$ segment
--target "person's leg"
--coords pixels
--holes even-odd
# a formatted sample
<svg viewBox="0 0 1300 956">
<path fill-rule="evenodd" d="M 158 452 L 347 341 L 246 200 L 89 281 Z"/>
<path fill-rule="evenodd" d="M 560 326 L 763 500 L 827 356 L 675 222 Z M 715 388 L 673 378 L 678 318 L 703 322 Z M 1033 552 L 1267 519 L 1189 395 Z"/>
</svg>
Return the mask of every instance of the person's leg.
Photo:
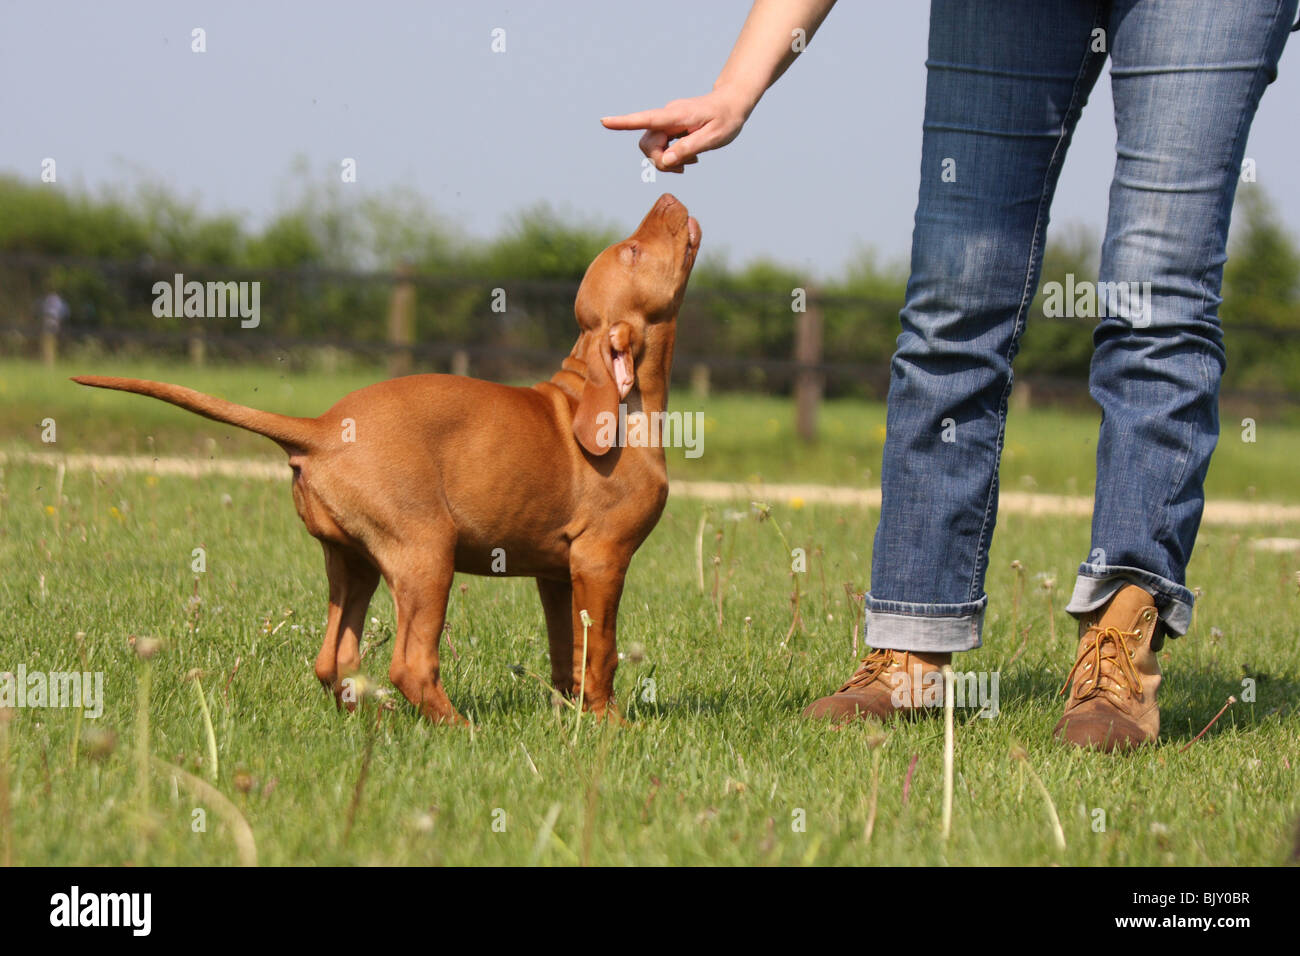
<svg viewBox="0 0 1300 956">
<path fill-rule="evenodd" d="M 1217 314 L 1230 215 L 1250 126 L 1263 89 L 1276 75 L 1278 60 L 1296 14 L 1297 0 L 1197 0 L 1176 4 L 1123 0 L 1115 2 L 1109 26 L 1117 135 L 1117 158 L 1100 269 L 1099 298 L 1112 305 L 1096 328 L 1089 388 L 1102 410 L 1090 555 L 1080 567 L 1069 611 L 1078 617 L 1100 606 L 1126 582 L 1154 593 L 1163 629 L 1177 637 L 1189 627 L 1193 598 L 1184 577 L 1203 509 L 1203 483 L 1218 434 L 1218 386 L 1225 362 L 1223 336 Z"/>
<path fill-rule="evenodd" d="M 1014 354 L 1038 280 L 1050 202 L 1074 127 L 1106 57 L 1100 38 L 1110 4 L 1101 0 L 933 0 L 931 13 L 920 193 L 914 228 L 911 268 L 897 349 L 892 362 L 882 474 L 882 512 L 875 539 L 870 590 L 866 597 L 865 636 L 870 647 L 938 656 L 979 646 L 986 599 L 983 587 L 997 504 L 997 478 Z M 875 686 L 887 671 L 886 662 L 870 660 L 840 692 L 809 707 L 809 715 L 836 716 L 850 704 L 869 710 L 853 680 Z"/>
<path fill-rule="evenodd" d="M 1068 610 L 1082 621 L 1079 648 L 1066 688 L 1071 694 L 1056 735 L 1074 744 L 1120 750 L 1155 740 L 1160 728 L 1155 696 L 1161 679 L 1157 653 L 1165 634 L 1180 635 L 1189 627 L 1193 598 L 1184 576 L 1203 509 L 1203 484 L 1218 432 L 1218 386 L 1226 357 L 1217 312 L 1230 215 L 1247 135 L 1262 92 L 1272 78 L 1296 12 L 1297 0 L 1195 0 L 1179 3 L 1115 0 L 1108 26 L 1118 150 L 1097 293 L 1103 317 L 1095 332 L 1090 388 L 1102 411 L 1090 556 L 1081 566 Z"/>
</svg>

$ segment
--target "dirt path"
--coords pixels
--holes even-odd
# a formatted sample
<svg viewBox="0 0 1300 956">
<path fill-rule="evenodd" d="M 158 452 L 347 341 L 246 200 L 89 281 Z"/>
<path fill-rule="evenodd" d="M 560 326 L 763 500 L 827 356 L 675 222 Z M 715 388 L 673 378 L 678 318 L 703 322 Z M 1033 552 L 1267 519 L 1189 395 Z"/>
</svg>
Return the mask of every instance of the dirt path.
<svg viewBox="0 0 1300 956">
<path fill-rule="evenodd" d="M 289 477 L 287 464 L 255 460 L 204 460 L 191 458 L 76 454 L 62 455 L 48 453 L 0 451 L 0 467 L 11 463 L 43 465 L 54 469 L 61 461 L 68 470 L 150 474 L 189 477 L 212 475 L 280 481 Z M 813 484 L 761 484 L 714 481 L 672 481 L 670 495 L 675 497 L 722 502 L 759 500 L 772 503 L 821 504 L 851 507 L 879 508 L 881 499 L 880 488 L 861 489 Z M 1224 500 L 1207 501 L 1202 523 L 1222 525 L 1300 523 L 1300 505 Z M 1003 490 L 1000 495 L 999 508 L 1001 513 L 1034 516 L 1091 516 L 1092 498 Z"/>
</svg>

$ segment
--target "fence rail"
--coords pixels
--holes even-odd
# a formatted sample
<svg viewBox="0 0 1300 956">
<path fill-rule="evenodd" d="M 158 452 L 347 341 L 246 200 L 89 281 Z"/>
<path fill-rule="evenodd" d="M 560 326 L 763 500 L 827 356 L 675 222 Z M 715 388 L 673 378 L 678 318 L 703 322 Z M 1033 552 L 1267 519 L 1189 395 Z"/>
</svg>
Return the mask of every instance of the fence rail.
<svg viewBox="0 0 1300 956">
<path fill-rule="evenodd" d="M 83 347 L 184 356 L 197 365 L 217 358 L 337 367 L 340 355 L 385 363 L 391 375 L 431 369 L 508 380 L 550 376 L 576 334 L 571 306 L 579 284 L 572 280 L 498 280 L 475 276 L 418 273 L 409 268 L 369 271 L 325 268 L 257 269 L 145 259 L 128 261 L 31 253 L 0 253 L 0 343 L 5 351 L 53 358 L 59 349 Z M 792 311 L 790 292 L 727 289 L 698 284 L 690 288 L 679 325 L 674 379 L 699 394 L 714 388 L 793 392 L 799 435 L 815 435 L 817 410 L 825 395 L 856 394 L 883 399 L 888 384 L 889 358 L 897 332 L 898 301 L 805 289 L 803 311 Z M 258 282 L 267 320 L 255 330 L 239 330 L 235 319 L 158 319 L 151 310 L 155 282 L 171 282 L 177 273 L 187 281 Z M 1087 402 L 1086 358 L 1066 371 L 1017 370 L 1017 401 Z M 1289 358 L 1300 368 L 1300 329 L 1236 323 L 1228 331 L 1229 340 L 1267 358 L 1293 348 Z M 1276 406 L 1300 406 L 1300 393 L 1282 388 L 1227 387 L 1224 405 L 1266 412 Z M 38 315 L 40 298 L 50 290 L 67 297 L 71 317 L 53 330 Z M 1032 325 L 1075 326 L 1083 336 L 1096 325 L 1093 319 L 1034 315 Z M 503 294 L 511 306 L 499 311 L 491 303 Z"/>
</svg>

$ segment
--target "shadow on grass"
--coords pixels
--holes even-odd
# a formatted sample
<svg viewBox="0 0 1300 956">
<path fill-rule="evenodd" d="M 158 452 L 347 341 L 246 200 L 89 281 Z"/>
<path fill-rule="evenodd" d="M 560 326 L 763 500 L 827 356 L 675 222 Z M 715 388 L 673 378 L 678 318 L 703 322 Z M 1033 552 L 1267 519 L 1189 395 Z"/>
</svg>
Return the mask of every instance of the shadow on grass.
<svg viewBox="0 0 1300 956">
<path fill-rule="evenodd" d="M 1300 681 L 1286 673 L 1254 674 L 1256 700 L 1243 701 L 1242 672 L 1228 664 L 1187 663 L 1180 665 L 1176 655 L 1165 663 L 1160 696 L 1163 746 L 1184 746 L 1206 727 L 1231 694 L 1238 699 L 1201 738 L 1206 741 L 1231 728 L 1251 731 L 1270 721 L 1294 715 L 1300 698 Z M 806 674 L 772 681 L 757 680 L 713 691 L 691 686 L 671 694 L 659 693 L 654 701 L 641 700 L 636 694 L 637 684 L 623 689 L 617 704 L 628 725 L 665 719 L 734 717 L 781 721 L 798 715 L 812 700 L 836 689 L 822 684 L 816 675 Z M 459 687 L 449 683 L 448 690 L 457 709 L 483 726 L 502 725 L 523 720 L 554 720 L 548 690 L 534 680 L 488 683 L 479 678 Z M 1021 661 L 1000 678 L 1000 716 L 1026 712 L 1055 712 L 1063 707 L 1064 699 L 1059 693 L 1066 668 L 1058 660 Z M 570 724 L 575 713 L 570 707 L 562 706 L 560 720 Z M 958 711 L 959 723 L 978 719 L 973 711 Z M 923 724 L 942 713 L 937 711 L 908 723 Z"/>
<path fill-rule="evenodd" d="M 1180 663 L 1175 654 L 1170 661 L 1162 660 L 1163 679 L 1159 693 L 1161 720 L 1160 743 L 1165 746 L 1183 746 L 1196 737 L 1211 721 L 1232 695 L 1236 700 L 1200 739 L 1208 740 L 1230 728 L 1254 729 L 1273 718 L 1284 718 L 1295 713 L 1300 697 L 1300 681 L 1288 674 L 1246 674 L 1228 664 Z M 1005 697 L 1001 706 L 1006 710 L 1027 702 L 1051 708 L 1063 707 L 1064 697 L 1059 694 L 1063 677 L 1058 668 L 1044 663 L 1017 667 L 1003 679 L 1001 689 Z M 1255 679 L 1254 702 L 1244 700 L 1243 679 L 1246 675 Z"/>
</svg>

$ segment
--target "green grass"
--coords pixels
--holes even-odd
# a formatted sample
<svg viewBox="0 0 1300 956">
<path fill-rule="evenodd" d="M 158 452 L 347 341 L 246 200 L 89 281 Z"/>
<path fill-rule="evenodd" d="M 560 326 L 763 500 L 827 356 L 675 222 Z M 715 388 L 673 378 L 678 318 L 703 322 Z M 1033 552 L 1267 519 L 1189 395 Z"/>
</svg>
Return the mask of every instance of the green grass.
<svg viewBox="0 0 1300 956">
<path fill-rule="evenodd" d="M 695 581 L 694 542 L 702 505 L 675 500 L 633 564 L 620 615 L 620 648 L 644 647 L 644 660 L 623 662 L 616 688 L 630 719 L 624 728 L 584 720 L 576 744 L 572 713 L 552 711 L 546 690 L 510 667 L 549 674 L 543 621 L 531 581 L 457 578 L 449 616 L 454 656 L 444 642 L 444 674 L 453 702 L 475 721 L 473 733 L 420 722 L 403 702 L 375 728 L 374 710 L 353 715 L 337 712 L 311 673 L 324 622 L 325 583 L 319 546 L 301 528 L 285 482 L 68 473 L 56 501 L 53 468 L 8 465 L 0 492 L 0 670 L 80 670 L 76 632 L 84 632 L 87 669 L 103 671 L 104 716 L 82 722 L 81 754 L 75 767 L 73 710 L 25 709 L 11 712 L 0 745 L 0 773 L 8 778 L 9 817 L 0 817 L 0 839 L 16 864 L 230 864 L 237 860 L 230 826 L 211 805 L 152 773 L 138 791 L 137 693 L 142 670 L 127 635 L 160 636 L 167 647 L 153 659 L 147 750 L 204 778 L 209 771 L 203 715 L 186 673 L 202 670 L 221 769 L 216 784 L 250 823 L 263 864 L 1277 864 L 1287 859 L 1300 802 L 1300 649 L 1295 642 L 1300 556 L 1253 551 L 1250 538 L 1300 532 L 1300 528 L 1205 529 L 1189 575 L 1189 584 L 1204 588 L 1192 635 L 1167 646 L 1161 745 L 1119 759 L 1069 751 L 1050 742 L 1072 649 L 1072 621 L 1059 610 L 1088 542 L 1087 522 L 1007 517 L 998 529 L 987 587 L 992 599 L 984 648 L 962 657 L 960 669 L 1000 671 L 1001 712 L 995 720 L 958 715 L 952 838 L 940 840 L 942 723 L 936 719 L 891 727 L 881 751 L 879 805 L 870 843 L 862 839 L 868 815 L 871 731 L 863 726 L 838 731 L 800 721 L 799 711 L 811 699 L 835 688 L 854 666 L 844 582 L 865 586 L 875 514 L 833 509 L 774 510 L 792 545 L 808 548 L 811 563 L 800 579 L 806 629 L 782 647 L 790 619 L 789 562 L 772 528 L 743 507 L 710 512 L 710 526 L 724 527 L 724 621 Z M 116 448 L 126 444 L 116 428 L 154 427 L 168 413 L 141 399 L 82 394 L 59 407 L 61 445 Z M 1042 799 L 1009 751 L 1022 744 L 1059 810 L 1068 848 L 1056 850 Z M 1017 629 L 1029 627 L 1025 652 L 1011 664 L 1018 643 L 1011 622 L 1012 558 L 1028 569 Z M 1232 693 L 1241 697 L 1243 672 L 1257 676 L 1255 703 L 1238 702 L 1200 741 L 1181 752 Z M 393 607 L 382 587 L 371 610 L 376 641 L 392 633 Z M 365 660 L 365 671 L 385 685 L 390 645 L 380 645 Z M 118 740 L 92 757 L 89 729 L 112 729 Z M 347 824 L 368 745 L 373 751 L 350 830 Z M 207 572 L 190 572 L 192 548 L 207 549 Z M 654 677 L 655 703 L 640 702 L 641 678 Z M 207 832 L 192 831 L 193 809 L 207 809 Z M 918 754 L 908 801 L 901 794 L 909 762 Z M 323 390 L 297 387 L 282 408 Z M 1036 574 L 1056 577 L 1055 594 L 1037 588 Z M 20 397 L 31 408 L 43 401 L 32 385 Z M 202 386 L 221 376 L 171 376 Z"/>
<path fill-rule="evenodd" d="M 50 450 L 41 443 L 41 421 L 53 417 L 58 425 L 58 450 L 280 460 L 283 454 L 266 439 L 199 418 L 156 401 L 80 387 L 66 381 L 69 375 L 94 372 L 177 382 L 242 403 L 295 415 L 318 415 L 346 393 L 381 378 L 379 371 L 351 370 L 336 374 L 280 372 L 271 367 L 195 367 L 89 357 L 48 370 L 29 362 L 0 359 L 0 447 Z M 669 468 L 675 478 L 820 483 L 861 487 L 878 485 L 885 418 L 884 404 L 855 401 L 827 401 L 820 417 L 821 441 L 809 447 L 795 440 L 790 402 L 782 398 L 723 394 L 700 402 L 681 388 L 672 394 L 672 408 L 706 415 L 703 455 L 688 460 L 679 449 L 669 453 Z M 1089 495 L 1094 486 L 1097 413 L 1043 409 L 1014 412 L 1009 417 L 1002 471 L 1003 489 Z M 1240 422 L 1225 418 L 1221 440 L 1207 482 L 1208 497 L 1270 501 L 1296 500 L 1294 464 L 1300 452 L 1300 427 L 1270 420 L 1257 422 L 1255 442 L 1243 442 Z"/>
</svg>

